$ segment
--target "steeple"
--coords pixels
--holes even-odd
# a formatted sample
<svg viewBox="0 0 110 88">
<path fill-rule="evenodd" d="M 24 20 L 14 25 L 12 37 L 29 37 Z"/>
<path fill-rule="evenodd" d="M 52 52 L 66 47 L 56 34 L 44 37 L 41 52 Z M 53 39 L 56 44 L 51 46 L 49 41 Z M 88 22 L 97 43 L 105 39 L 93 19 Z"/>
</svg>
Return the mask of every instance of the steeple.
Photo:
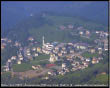
<svg viewBox="0 0 110 88">
<path fill-rule="evenodd" d="M 44 35 L 43 38 L 43 42 L 42 40 L 43 46 L 45 44 L 44 39 Z"/>
</svg>

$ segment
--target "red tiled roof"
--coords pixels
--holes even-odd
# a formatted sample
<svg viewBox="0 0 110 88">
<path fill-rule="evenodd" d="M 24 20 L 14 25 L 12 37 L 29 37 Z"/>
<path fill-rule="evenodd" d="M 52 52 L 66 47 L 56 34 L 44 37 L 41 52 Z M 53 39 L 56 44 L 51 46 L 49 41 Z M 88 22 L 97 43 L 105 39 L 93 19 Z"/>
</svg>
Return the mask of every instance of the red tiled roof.
<svg viewBox="0 0 110 88">
<path fill-rule="evenodd" d="M 51 67 L 55 66 L 55 64 L 47 64 L 46 67 Z"/>
</svg>

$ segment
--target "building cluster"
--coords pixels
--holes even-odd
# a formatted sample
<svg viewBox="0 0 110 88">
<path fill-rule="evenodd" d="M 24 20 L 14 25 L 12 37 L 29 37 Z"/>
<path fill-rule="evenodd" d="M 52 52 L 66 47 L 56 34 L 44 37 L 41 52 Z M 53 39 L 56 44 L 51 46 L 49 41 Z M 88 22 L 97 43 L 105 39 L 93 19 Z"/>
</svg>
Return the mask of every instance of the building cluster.
<svg viewBox="0 0 110 88">
<path fill-rule="evenodd" d="M 10 44 L 12 41 L 10 39 L 6 38 L 1 38 L 1 48 L 2 50 L 8 45 L 6 44 Z"/>
<path fill-rule="evenodd" d="M 63 25 L 62 25 L 58 27 L 62 30 L 64 30 L 67 29 L 65 30 L 69 29 L 73 29 L 74 27 L 74 25 L 70 24 L 69 25 L 65 25 L 67 26 Z"/>
<path fill-rule="evenodd" d="M 96 44 L 97 44 L 100 49 L 100 47 L 103 48 L 106 52 L 108 49 L 108 33 L 103 31 L 97 31 L 95 32 L 99 37 L 99 39 L 94 40 Z"/>
<path fill-rule="evenodd" d="M 49 43 L 45 43 L 44 40 L 44 36 L 43 38 L 43 42 L 42 51 L 46 51 L 45 50 L 47 51 L 42 53 L 49 54 L 50 54 L 50 60 L 49 58 L 50 63 L 53 63 L 61 60 L 62 59 L 63 61 L 61 66 L 62 66 L 62 69 L 58 70 L 58 74 L 64 75 L 66 72 L 75 71 L 81 69 L 83 69 L 89 66 L 90 63 L 94 64 L 99 63 L 99 61 L 103 59 L 102 57 L 98 57 L 88 58 L 83 57 L 81 54 L 86 51 L 87 53 L 87 51 L 91 53 L 92 54 L 96 53 L 98 49 L 100 55 L 101 52 L 102 54 L 102 48 L 98 47 L 94 48 L 96 47 L 92 47 L 88 44 L 84 43 L 58 43 L 55 45 L 53 45 Z M 66 63 L 63 63 L 66 60 L 68 60 L 70 65 L 71 65 L 71 68 L 66 65 Z M 48 46 L 48 45 L 52 46 L 51 48 L 49 47 Z M 80 59 L 79 60 L 79 61 L 76 60 Z M 45 47 L 46 46 L 48 47 Z M 65 58 L 67 59 L 64 59 Z"/>
<path fill-rule="evenodd" d="M 45 66 L 48 68 L 52 67 L 57 66 L 57 63 L 60 63 L 60 67 L 62 68 L 55 71 L 48 71 L 48 73 L 47 74 L 51 76 L 59 74 L 59 75 L 63 75 L 67 73 L 67 72 L 85 69 L 86 68 L 90 65 L 88 64 L 96 64 L 98 63 L 103 59 L 101 55 L 102 55 L 103 52 L 108 50 L 108 41 L 107 36 L 108 38 L 108 33 L 103 31 L 96 31 L 95 34 L 100 37 L 94 40 L 95 45 L 91 45 L 87 43 L 83 42 L 79 42 L 61 43 L 56 42 L 50 43 L 45 43 L 44 37 L 43 35 L 42 43 L 42 47 L 38 47 L 34 46 L 30 47 L 21 47 L 21 44 L 17 41 L 15 41 L 14 46 L 19 47 L 19 51 L 17 52 L 17 56 L 13 56 L 7 61 L 5 66 L 3 67 L 5 68 L 4 71 L 10 71 L 13 63 L 21 64 L 23 62 L 27 61 L 32 60 L 40 54 L 46 54 L 50 55 L 49 62 L 51 63 Z M 91 32 L 87 30 L 82 30 L 83 28 L 81 27 L 79 27 L 77 28 L 80 36 L 90 36 L 91 34 Z M 3 38 L 1 39 L 2 43 L 1 48 L 3 49 L 6 45 L 6 41 L 8 41 L 8 43 L 11 43 L 11 40 L 8 40 L 7 38 Z M 82 54 L 86 52 L 90 54 L 94 54 L 96 53 L 98 54 L 97 58 L 96 56 L 90 57 L 89 58 L 82 56 L 84 55 Z M 37 65 L 37 66 L 32 65 L 32 69 L 34 70 L 38 70 L 41 69 L 41 65 Z M 73 25 L 67 25 L 67 27 L 63 26 L 60 26 L 60 27 L 62 30 L 66 28 L 73 29 Z M 29 37 L 28 40 L 32 42 L 34 41 L 34 39 L 33 37 Z M 48 77 L 47 76 L 42 79 L 48 79 Z"/>
</svg>

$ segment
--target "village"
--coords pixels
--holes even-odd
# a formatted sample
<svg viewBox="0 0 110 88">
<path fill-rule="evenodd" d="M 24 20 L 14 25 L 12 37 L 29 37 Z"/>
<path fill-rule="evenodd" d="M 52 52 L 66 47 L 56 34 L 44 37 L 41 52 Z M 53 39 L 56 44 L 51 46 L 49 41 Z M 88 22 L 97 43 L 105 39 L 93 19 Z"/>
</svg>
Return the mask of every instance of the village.
<svg viewBox="0 0 110 88">
<path fill-rule="evenodd" d="M 100 59 L 101 60 L 105 59 L 102 57 L 103 52 L 108 50 L 108 41 L 107 36 L 108 38 L 108 33 L 103 31 L 95 31 L 94 33 L 99 36 L 99 37 L 94 40 L 95 45 L 91 45 L 84 42 L 73 42 L 65 43 L 55 42 L 49 43 L 45 41 L 46 36 L 42 36 L 42 44 L 41 48 L 40 46 L 37 47 L 33 45 L 37 44 L 37 43 L 31 35 L 28 39 L 31 43 L 31 45 L 23 47 L 22 46 L 20 42 L 16 41 L 15 42 L 13 46 L 12 44 L 12 47 L 15 46 L 19 48 L 19 51 L 17 52 L 17 56 L 13 55 L 12 57 L 8 59 L 5 66 L 3 66 L 3 70 L 4 72 L 8 72 L 11 71 L 13 75 L 15 74 L 19 75 L 21 79 L 25 78 L 26 77 L 30 78 L 43 75 L 42 78 L 43 79 L 49 79 L 49 77 L 59 75 L 64 75 L 69 72 L 73 72 L 77 70 L 82 70 L 86 68 L 91 64 L 93 65 L 94 64 L 100 63 Z M 49 58 L 38 60 L 43 62 L 48 61 L 49 63 L 44 66 L 40 65 L 42 64 L 37 65 L 33 65 L 31 66 L 31 70 L 24 72 L 26 73 L 20 72 L 14 72 L 12 66 L 13 64 L 17 64 L 20 65 L 27 62 L 37 60 L 37 56 L 38 57 L 44 55 L 48 55 L 49 57 Z M 80 26 L 78 29 L 79 29 L 77 36 L 78 35 L 82 37 L 85 37 L 90 38 L 89 36 L 93 34 L 89 31 L 88 30 L 84 31 L 80 30 Z M 12 43 L 12 40 L 7 38 L 1 38 L 1 49 L 4 50 L 8 43 Z M 62 26 L 61 26 L 62 29 L 66 28 Z M 73 28 L 71 25 L 68 27 Z M 89 56 L 92 55 L 94 56 Z M 31 77 L 30 75 L 31 72 Z"/>
</svg>

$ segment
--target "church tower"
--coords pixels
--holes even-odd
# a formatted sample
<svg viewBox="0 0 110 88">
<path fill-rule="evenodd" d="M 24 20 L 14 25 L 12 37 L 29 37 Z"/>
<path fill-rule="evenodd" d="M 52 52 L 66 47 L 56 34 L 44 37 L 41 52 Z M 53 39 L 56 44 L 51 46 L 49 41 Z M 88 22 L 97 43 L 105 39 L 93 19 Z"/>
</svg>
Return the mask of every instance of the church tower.
<svg viewBox="0 0 110 88">
<path fill-rule="evenodd" d="M 44 39 L 44 35 L 43 38 L 43 42 L 42 40 L 43 46 L 45 44 Z"/>
</svg>

